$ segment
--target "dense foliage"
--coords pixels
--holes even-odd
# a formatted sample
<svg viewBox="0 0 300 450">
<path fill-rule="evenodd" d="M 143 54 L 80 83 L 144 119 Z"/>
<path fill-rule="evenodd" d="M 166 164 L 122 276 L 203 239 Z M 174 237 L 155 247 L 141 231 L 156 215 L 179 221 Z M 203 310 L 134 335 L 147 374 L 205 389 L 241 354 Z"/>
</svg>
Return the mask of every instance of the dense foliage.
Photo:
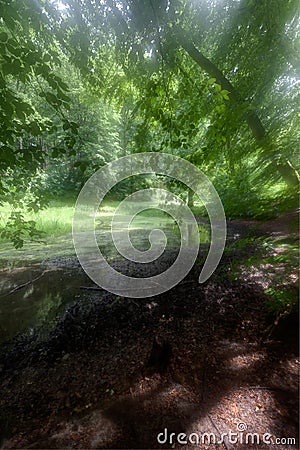
<svg viewBox="0 0 300 450">
<path fill-rule="evenodd" d="M 160 0 L 96 1 L 90 0 L 0 0 L 0 87 L 1 93 L 0 116 L 0 139 L 1 203 L 9 202 L 15 209 L 5 233 L 16 242 L 22 230 L 34 237 L 34 223 L 26 224 L 21 213 L 22 208 L 39 209 L 52 196 L 71 194 L 75 197 L 86 180 L 98 167 L 120 156 L 134 152 L 163 151 L 182 156 L 197 165 L 212 178 L 221 196 L 228 216 L 266 217 L 294 205 L 298 181 L 299 103 L 299 6 L 297 0 L 175 0 L 171 2 Z M 133 187 L 127 182 L 125 191 Z"/>
</svg>

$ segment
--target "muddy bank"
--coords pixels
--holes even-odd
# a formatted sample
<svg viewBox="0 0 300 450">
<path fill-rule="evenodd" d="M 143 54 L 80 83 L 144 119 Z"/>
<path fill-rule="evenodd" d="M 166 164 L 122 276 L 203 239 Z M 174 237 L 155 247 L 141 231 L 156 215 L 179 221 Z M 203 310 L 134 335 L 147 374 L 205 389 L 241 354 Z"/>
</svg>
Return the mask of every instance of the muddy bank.
<svg viewBox="0 0 300 450">
<path fill-rule="evenodd" d="M 197 280 L 205 254 L 201 254 L 197 263 L 186 279 L 165 294 L 142 300 L 124 299 L 100 290 L 78 290 L 77 295 L 62 313 L 57 316 L 48 334 L 36 326 L 31 334 L 22 334 L 3 347 L 0 358 L 1 378 L 0 421 L 4 448 L 171 448 L 184 448 L 175 443 L 159 444 L 156 436 L 167 427 L 169 433 L 192 432 L 214 432 L 217 436 L 230 430 L 236 430 L 239 423 L 246 423 L 248 430 L 262 434 L 267 432 L 276 437 L 290 437 L 295 439 L 298 435 L 298 373 L 297 324 L 293 316 L 281 320 L 278 326 L 274 327 L 275 316 L 266 308 L 267 298 L 263 284 L 250 277 L 238 278 L 231 274 L 233 260 L 242 262 L 261 251 L 250 239 L 246 246 L 236 246 L 226 251 L 216 272 L 205 284 L 199 285 Z M 155 338 L 168 345 L 171 351 L 167 360 L 160 364 L 149 363 Z M 176 255 L 167 253 L 154 270 L 163 270 Z M 297 444 L 268 446 L 268 448 L 297 448 Z M 214 443 L 208 448 L 224 448 L 223 444 Z M 227 439 L 226 448 L 245 448 L 241 445 L 233 447 Z M 232 236 L 241 235 L 237 227 L 232 230 Z M 199 448 L 190 444 L 187 448 Z"/>
<path fill-rule="evenodd" d="M 81 303 L 89 302 L 89 295 L 79 288 L 83 286 L 91 286 L 92 283 L 81 267 L 76 256 L 55 256 L 51 254 L 52 245 L 49 250 L 47 246 L 43 254 L 41 247 L 39 251 L 43 256 L 42 260 L 31 261 L 35 250 L 15 251 L 15 262 L 7 261 L 7 268 L 0 269 L 0 343 L 11 339 L 18 334 L 25 332 L 31 334 L 36 333 L 36 328 L 43 329 L 47 332 L 51 328 L 56 317 L 61 314 L 73 303 L 80 299 Z M 163 272 L 173 263 L 178 253 L 171 248 L 157 260 L 151 264 L 141 264 L 129 263 L 121 259 L 110 259 L 112 266 L 122 273 L 132 276 L 145 277 Z M 239 224 L 230 224 L 228 230 L 227 245 L 243 237 L 257 235 L 257 232 Z M 200 274 L 201 264 L 207 254 L 209 244 L 201 242 L 198 263 L 198 269 Z M 208 223 L 203 219 L 199 220 L 199 225 L 203 231 L 208 229 Z M 140 237 L 139 245 L 149 245 L 148 239 Z M 112 245 L 107 245 L 106 255 L 112 255 Z M 5 258 L 5 251 L 1 256 Z M 113 257 L 116 258 L 116 250 Z"/>
<path fill-rule="evenodd" d="M 190 279 L 191 283 L 181 284 L 165 295 L 139 302 L 99 297 L 97 293 L 87 309 L 74 304 L 59 321 L 47 340 L 37 345 L 20 341 L 20 348 L 16 347 L 2 359 L 2 380 L 1 415 L 5 441 L 4 448 L 58 448 L 71 446 L 77 448 L 159 448 L 156 437 L 166 426 L 169 431 L 178 433 L 184 430 L 213 432 L 215 424 L 224 430 L 236 426 L 237 420 L 246 422 L 250 429 L 272 432 L 276 436 L 297 436 L 297 360 L 295 342 L 291 338 L 288 344 L 268 335 L 269 318 L 262 306 L 264 298 L 261 290 L 236 283 L 214 280 L 201 287 Z M 172 357 L 163 371 L 148 365 L 155 335 L 169 343 L 172 349 Z"/>
</svg>

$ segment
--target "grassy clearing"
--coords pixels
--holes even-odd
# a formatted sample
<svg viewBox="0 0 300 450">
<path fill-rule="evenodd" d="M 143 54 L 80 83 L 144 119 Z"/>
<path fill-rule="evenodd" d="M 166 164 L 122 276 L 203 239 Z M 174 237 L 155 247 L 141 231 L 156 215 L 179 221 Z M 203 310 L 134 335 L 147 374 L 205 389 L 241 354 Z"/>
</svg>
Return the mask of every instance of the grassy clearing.
<svg viewBox="0 0 300 450">
<path fill-rule="evenodd" d="M 57 258 L 75 256 L 71 233 L 72 229 L 72 223 L 74 204 L 69 201 L 58 200 L 52 201 L 48 207 L 36 213 L 23 212 L 24 220 L 35 220 L 37 229 L 42 232 L 41 238 L 32 240 L 26 239 L 22 248 L 16 249 L 11 241 L 0 236 L 0 267 L 13 267 L 20 264 L 26 266 L 36 262 L 39 262 L 45 259 L 55 257 Z M 0 231 L 5 225 L 6 221 L 13 210 L 9 205 L 5 205 L 0 208 Z"/>
<path fill-rule="evenodd" d="M 48 207 L 36 213 L 25 211 L 23 214 L 25 221 L 32 220 L 36 222 L 36 228 L 43 233 L 43 239 L 56 237 L 71 233 L 72 231 L 72 222 L 74 211 L 75 202 L 73 201 L 60 199 L 51 201 Z M 110 200 L 102 203 L 100 210 L 100 216 L 102 220 L 109 220 L 120 202 Z M 0 207 L 0 231 L 4 226 L 9 216 L 13 210 L 10 205 L 7 204 Z M 142 217 L 155 217 L 159 218 L 168 216 L 167 214 L 157 209 L 148 209 L 139 214 Z M 0 243 L 7 243 L 8 240 L 0 236 Z M 199 207 L 192 208 L 197 215 Z"/>
<path fill-rule="evenodd" d="M 72 221 L 74 209 L 74 205 L 66 201 L 56 200 L 58 201 L 52 201 L 48 207 L 36 213 L 25 211 L 23 214 L 25 221 L 32 220 L 36 222 L 36 227 L 38 230 L 43 232 L 43 237 L 52 237 L 61 235 L 71 233 L 72 229 Z M 0 208 L 0 229 L 4 227 L 9 216 L 13 210 L 10 205 L 5 205 Z M 0 236 L 0 242 L 6 242 L 8 241 Z"/>
<path fill-rule="evenodd" d="M 32 239 L 26 238 L 23 247 L 15 249 L 12 242 L 0 236 L 0 267 L 10 267 L 21 262 L 25 265 L 35 262 L 50 258 L 71 257 L 75 257 L 75 252 L 72 237 L 72 222 L 74 211 L 75 201 L 59 199 L 51 202 L 48 207 L 35 214 L 24 212 L 24 220 L 35 220 L 37 229 L 42 232 L 41 238 Z M 167 228 L 169 233 L 170 241 L 170 245 L 174 244 L 172 238 L 177 239 L 179 231 L 171 218 L 165 213 L 156 209 L 147 209 L 134 218 L 130 228 L 138 233 L 143 229 L 146 233 L 154 228 Z M 110 234 L 111 219 L 115 210 L 120 202 L 118 201 L 107 200 L 102 203 L 96 219 L 96 229 L 103 238 L 106 233 Z M 13 209 L 8 204 L 0 208 L 0 233 Z M 199 226 L 200 242 L 209 242 L 209 230 L 202 226 Z M 138 234 L 138 241 L 147 239 L 139 234 Z M 107 245 L 111 245 L 108 238 Z"/>
</svg>

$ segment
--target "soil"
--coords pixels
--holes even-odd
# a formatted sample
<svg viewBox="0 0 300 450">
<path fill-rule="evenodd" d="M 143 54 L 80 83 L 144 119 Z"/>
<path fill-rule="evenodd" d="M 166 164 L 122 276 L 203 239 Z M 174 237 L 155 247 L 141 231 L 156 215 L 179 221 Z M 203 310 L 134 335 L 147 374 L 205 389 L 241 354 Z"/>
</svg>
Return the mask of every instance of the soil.
<svg viewBox="0 0 300 450">
<path fill-rule="evenodd" d="M 246 247 L 236 246 L 225 253 L 216 272 L 206 283 L 199 285 L 197 279 L 203 254 L 187 277 L 170 291 L 156 297 L 139 300 L 121 298 L 100 290 L 80 291 L 81 296 L 60 316 L 46 338 L 41 338 L 38 329 L 30 335 L 21 335 L 2 348 L 0 360 L 1 390 L 0 434 L 3 448 L 147 448 L 254 449 L 298 449 L 298 315 L 273 316 L 266 307 L 268 298 L 264 288 L 274 282 L 274 273 L 268 277 L 264 271 L 252 272 L 246 269 L 237 276 L 233 271 L 234 261 L 243 266 L 243 261 L 258 252 L 256 243 L 250 239 Z M 276 237 L 291 236 L 294 231 L 285 225 L 291 218 L 287 216 L 280 221 L 261 225 L 244 221 L 233 221 L 228 224 L 229 244 L 242 237 L 278 233 Z M 282 266 L 286 273 L 288 289 L 296 289 L 295 272 Z M 169 253 L 161 261 L 161 270 L 175 257 Z M 251 441 L 245 443 L 247 433 L 257 433 Z"/>
</svg>

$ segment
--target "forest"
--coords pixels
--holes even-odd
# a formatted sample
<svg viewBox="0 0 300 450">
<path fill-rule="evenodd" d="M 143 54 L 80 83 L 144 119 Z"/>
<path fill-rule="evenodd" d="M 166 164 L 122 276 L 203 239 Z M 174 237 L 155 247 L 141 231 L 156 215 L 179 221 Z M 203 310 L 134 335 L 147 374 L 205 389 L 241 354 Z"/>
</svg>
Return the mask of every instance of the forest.
<svg viewBox="0 0 300 450">
<path fill-rule="evenodd" d="M 298 0 L 0 0 L 0 437 L 0 448 L 204 449 L 299 449 L 299 290 L 298 269 L 299 265 L 300 7 Z"/>
</svg>

